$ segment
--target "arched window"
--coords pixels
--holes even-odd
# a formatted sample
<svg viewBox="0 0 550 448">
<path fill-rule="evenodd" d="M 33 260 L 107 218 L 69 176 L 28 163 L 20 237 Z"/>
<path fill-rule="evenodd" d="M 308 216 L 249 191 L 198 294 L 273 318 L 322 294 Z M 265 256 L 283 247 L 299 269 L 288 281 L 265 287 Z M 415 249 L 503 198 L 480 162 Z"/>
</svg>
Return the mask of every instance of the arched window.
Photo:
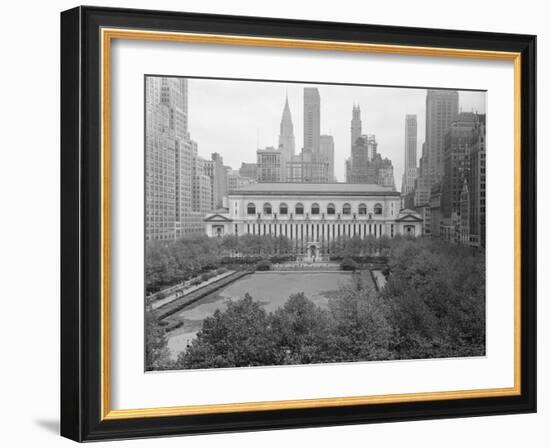
<svg viewBox="0 0 550 448">
<path fill-rule="evenodd" d="M 362 203 L 361 203 L 358 208 L 359 215 L 366 215 L 367 213 L 367 208 L 366 204 Z"/>
<path fill-rule="evenodd" d="M 254 203 L 249 203 L 247 206 L 247 214 L 250 215 L 255 215 L 256 213 L 256 208 Z"/>
<path fill-rule="evenodd" d="M 319 204 L 315 203 L 311 205 L 311 215 L 318 215 L 320 213 L 320 209 Z"/>
<path fill-rule="evenodd" d="M 265 203 L 263 206 L 263 213 L 267 215 L 271 215 L 272 213 L 272 208 L 270 203 Z"/>
<path fill-rule="evenodd" d="M 350 215 L 351 213 L 351 205 L 349 203 L 345 203 L 343 206 L 342 210 L 342 214 L 345 215 Z"/>
<path fill-rule="evenodd" d="M 379 203 L 377 203 L 374 207 L 374 214 L 377 215 L 381 215 L 382 213 L 382 205 Z"/>
<path fill-rule="evenodd" d="M 295 214 L 298 215 L 303 215 L 304 211 L 304 207 L 302 203 L 297 203 L 295 206 Z"/>
<path fill-rule="evenodd" d="M 279 207 L 279 211 L 280 215 L 287 215 L 288 213 L 288 207 L 286 203 L 281 203 Z"/>
<path fill-rule="evenodd" d="M 331 203 L 327 205 L 327 215 L 334 215 L 335 213 L 335 205 Z"/>
</svg>

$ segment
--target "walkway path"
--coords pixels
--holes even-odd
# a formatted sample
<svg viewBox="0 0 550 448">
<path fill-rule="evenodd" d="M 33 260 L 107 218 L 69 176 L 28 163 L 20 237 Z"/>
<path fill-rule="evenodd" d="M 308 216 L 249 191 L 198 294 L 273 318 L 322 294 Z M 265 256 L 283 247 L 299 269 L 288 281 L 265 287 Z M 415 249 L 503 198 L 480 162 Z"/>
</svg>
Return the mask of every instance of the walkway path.
<svg viewBox="0 0 550 448">
<path fill-rule="evenodd" d="M 157 300 L 151 304 L 151 309 L 157 309 L 179 298 L 183 298 L 187 296 L 191 293 L 197 290 L 202 288 L 207 285 L 213 283 L 226 277 L 234 273 L 236 271 L 228 271 L 199 284 L 191 286 L 185 289 L 183 295 L 180 294 L 179 297 L 177 292 L 174 292 L 164 298 Z"/>
<path fill-rule="evenodd" d="M 157 308 L 158 310 L 158 318 L 162 320 L 171 315 L 181 310 L 187 306 L 239 279 L 251 273 L 248 271 L 237 271 L 218 280 L 197 289 L 192 292 L 171 301 Z"/>
</svg>

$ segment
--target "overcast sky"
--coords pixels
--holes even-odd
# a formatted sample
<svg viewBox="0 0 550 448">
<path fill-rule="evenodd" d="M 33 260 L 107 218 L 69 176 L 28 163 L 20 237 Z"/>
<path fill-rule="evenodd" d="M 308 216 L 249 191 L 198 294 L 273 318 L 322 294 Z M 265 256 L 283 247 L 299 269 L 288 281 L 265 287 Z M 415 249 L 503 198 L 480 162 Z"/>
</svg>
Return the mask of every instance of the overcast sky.
<svg viewBox="0 0 550 448">
<path fill-rule="evenodd" d="M 209 159 L 212 152 L 220 152 L 226 164 L 237 170 L 243 162 L 256 162 L 256 148 L 270 146 L 278 147 L 279 127 L 286 94 L 288 95 L 295 135 L 297 154 L 303 146 L 303 87 L 314 86 L 319 89 L 321 101 L 321 134 L 331 134 L 335 139 L 335 175 L 339 181 L 345 181 L 344 160 L 350 156 L 350 124 L 353 104 L 357 102 L 361 106 L 362 129 L 363 133 L 375 134 L 378 144 L 378 152 L 384 157 L 390 158 L 393 164 L 396 187 L 400 189 L 403 170 L 404 146 L 404 126 L 406 114 L 416 114 L 418 121 L 417 157 L 420 158 L 425 131 L 425 89 L 407 88 L 300 84 L 273 82 L 212 80 L 208 79 L 189 79 L 189 128 L 192 139 L 198 143 L 199 155 Z M 485 92 L 459 91 L 459 106 L 462 111 L 474 111 L 485 113 Z"/>
</svg>

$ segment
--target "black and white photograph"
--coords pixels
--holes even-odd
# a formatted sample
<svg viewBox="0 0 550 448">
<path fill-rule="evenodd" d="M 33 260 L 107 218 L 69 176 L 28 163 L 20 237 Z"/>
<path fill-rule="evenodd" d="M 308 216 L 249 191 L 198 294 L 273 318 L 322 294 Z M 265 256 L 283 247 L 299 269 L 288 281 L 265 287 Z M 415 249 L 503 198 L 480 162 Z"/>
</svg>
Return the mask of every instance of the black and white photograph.
<svg viewBox="0 0 550 448">
<path fill-rule="evenodd" d="M 486 353 L 485 243 L 486 139 L 486 91 L 473 90 L 286 82 L 145 75 L 145 371 L 227 368 L 443 358 L 483 357 Z"/>
<path fill-rule="evenodd" d="M 550 387 L 541 387 L 547 379 L 550 306 L 550 231 L 550 150 L 549 95 L 550 32 L 546 3 L 529 0 L 513 5 L 466 0 L 452 6 L 437 0 L 377 2 L 170 0 L 92 0 L 87 6 L 66 0 L 43 2 L 6 2 L 3 10 L 2 147 L 4 307 L 2 325 L 2 446 L 52 448 L 94 441 L 94 447 L 277 448 L 403 447 L 412 448 L 543 447 L 550 430 Z"/>
</svg>

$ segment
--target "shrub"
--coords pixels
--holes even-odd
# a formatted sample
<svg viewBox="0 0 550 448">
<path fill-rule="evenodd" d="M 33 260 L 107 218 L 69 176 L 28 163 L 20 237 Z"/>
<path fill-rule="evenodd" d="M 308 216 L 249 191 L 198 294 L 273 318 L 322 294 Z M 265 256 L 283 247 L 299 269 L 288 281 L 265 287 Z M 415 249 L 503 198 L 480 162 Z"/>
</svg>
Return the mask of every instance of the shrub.
<svg viewBox="0 0 550 448">
<path fill-rule="evenodd" d="M 259 261 L 256 267 L 256 270 L 263 271 L 267 271 L 271 269 L 271 262 L 268 260 L 266 259 Z"/>
<path fill-rule="evenodd" d="M 217 275 L 216 271 L 210 271 L 212 272 L 207 272 L 203 273 L 200 277 L 201 281 L 203 281 L 204 282 L 209 280 Z"/>
<path fill-rule="evenodd" d="M 358 269 L 359 267 L 358 263 L 353 260 L 354 259 L 348 258 L 346 258 L 342 261 L 340 266 L 342 270 L 354 271 Z"/>
<path fill-rule="evenodd" d="M 161 291 L 157 293 L 155 297 L 156 300 L 160 300 L 165 298 L 167 296 L 165 292 L 163 291 Z"/>
<path fill-rule="evenodd" d="M 244 256 L 240 257 L 223 257 L 221 261 L 222 264 L 230 265 L 239 264 L 254 264 L 262 260 L 262 258 L 257 256 Z"/>
<path fill-rule="evenodd" d="M 294 255 L 278 255 L 270 257 L 270 261 L 273 263 L 282 263 L 292 261 L 296 261 L 296 256 Z"/>
<path fill-rule="evenodd" d="M 206 272 L 217 269 L 218 267 L 218 265 L 214 263 L 209 263 L 209 264 L 202 266 L 203 267 L 199 270 L 202 272 Z"/>
<path fill-rule="evenodd" d="M 195 286 L 203 282 L 201 280 L 200 278 L 195 278 L 193 279 L 192 279 L 190 283 L 192 285 L 190 286 Z"/>
</svg>

